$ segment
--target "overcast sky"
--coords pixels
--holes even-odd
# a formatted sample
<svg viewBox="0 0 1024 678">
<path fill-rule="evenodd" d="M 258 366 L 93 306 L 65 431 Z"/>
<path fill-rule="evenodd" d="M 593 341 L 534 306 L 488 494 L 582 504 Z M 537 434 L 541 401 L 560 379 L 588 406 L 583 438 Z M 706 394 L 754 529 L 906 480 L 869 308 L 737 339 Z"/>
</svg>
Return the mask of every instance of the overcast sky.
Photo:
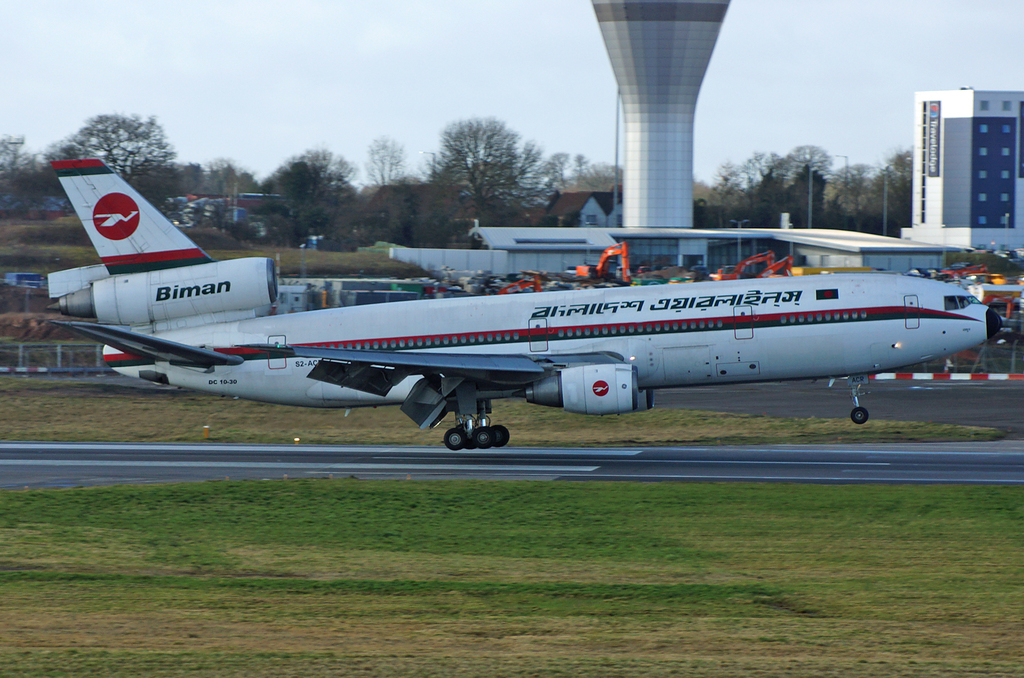
<svg viewBox="0 0 1024 678">
<path fill-rule="evenodd" d="M 157 117 L 183 163 L 229 158 L 263 178 L 288 158 L 313 147 L 326 147 L 358 166 L 363 180 L 367 146 L 377 137 L 388 136 L 404 145 L 411 170 L 422 168 L 446 124 L 471 117 L 494 116 L 550 153 L 585 154 L 591 161 L 613 161 L 616 84 L 590 0 L 274 0 L 179 0 L 163 3 L 116 0 L 41 0 L 7 4 L 0 50 L 0 135 L 25 136 L 27 150 L 40 151 L 78 130 L 89 117 L 112 112 Z M 701 92 L 696 123 L 695 174 L 709 182 L 723 161 L 742 162 L 757 150 L 785 154 L 797 145 L 814 144 L 857 163 L 877 163 L 891 150 L 912 145 L 914 91 L 959 88 L 1024 90 L 1024 47 L 1020 35 L 1024 4 L 1017 0 L 732 0 Z"/>
</svg>

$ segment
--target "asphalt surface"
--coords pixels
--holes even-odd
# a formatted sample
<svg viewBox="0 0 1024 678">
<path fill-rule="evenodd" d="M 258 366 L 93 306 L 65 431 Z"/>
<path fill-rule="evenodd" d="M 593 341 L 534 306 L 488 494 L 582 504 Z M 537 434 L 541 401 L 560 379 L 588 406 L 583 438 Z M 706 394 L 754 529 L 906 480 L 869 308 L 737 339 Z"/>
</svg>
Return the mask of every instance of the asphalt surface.
<svg viewBox="0 0 1024 678">
<path fill-rule="evenodd" d="M 440 479 L 455 478 L 574 480 L 809 482 L 822 483 L 955 483 L 1024 484 L 1024 382 L 896 382 L 871 382 L 860 400 L 874 419 L 933 421 L 995 427 L 1008 431 L 1007 439 L 997 442 L 843 445 L 574 449 L 556 448 L 512 448 L 451 452 L 442 447 L 225 445 L 221 444 L 0 443 L 0 488 L 60 487 L 133 483 L 187 482 L 217 479 L 263 479 L 329 477 Z M 725 412 L 810 417 L 845 417 L 853 407 L 844 381 L 829 389 L 827 381 L 703 387 L 658 392 L 657 407 L 681 407 Z"/>
<path fill-rule="evenodd" d="M 506 448 L 499 450 L 451 452 L 443 448 L 370 446 L 306 446 L 195 444 L 71 443 L 0 443 L 0 487 L 7 489 L 235 479 L 279 479 L 283 478 L 444 479 L 463 478 L 561 480 L 703 481 L 740 482 L 1024 484 L 1024 441 L 1001 441 L 993 443 L 785 446 L 576 449 L 550 448 Z"/>
<path fill-rule="evenodd" d="M 1024 439 L 1024 382 L 1018 381 L 870 381 L 860 399 L 860 405 L 869 409 L 870 419 L 935 422 L 991 427 L 1006 431 L 1010 439 Z M 829 389 L 828 380 L 701 387 L 657 391 L 655 407 L 698 409 L 732 413 L 765 414 L 774 416 L 835 418 L 848 417 L 853 405 L 845 380 L 838 381 Z"/>
</svg>

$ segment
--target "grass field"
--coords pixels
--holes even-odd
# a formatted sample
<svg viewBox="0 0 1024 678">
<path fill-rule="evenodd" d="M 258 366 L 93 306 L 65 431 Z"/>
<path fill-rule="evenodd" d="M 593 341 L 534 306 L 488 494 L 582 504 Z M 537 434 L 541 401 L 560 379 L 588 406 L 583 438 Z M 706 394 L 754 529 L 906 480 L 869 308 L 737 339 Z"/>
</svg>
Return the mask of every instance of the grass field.
<svg viewBox="0 0 1024 678">
<path fill-rule="evenodd" d="M 188 484 L 0 492 L 0 676 L 364 676 L 368 677 L 697 676 L 1024 676 L 1024 490 L 1002 487 L 367 481 L 337 480 L 231 481 Z M 208 424 L 214 441 L 438 443 L 438 431 L 419 432 L 396 408 L 342 412 L 279 407 L 160 388 L 131 388 L 116 382 L 0 378 L 0 440 L 198 440 Z M 617 417 L 583 417 L 534 406 L 496 403 L 496 417 L 513 429 L 517 443 L 569 445 L 975 439 L 1000 437 L 998 431 L 939 425 L 759 417 L 667 410 Z"/>
<path fill-rule="evenodd" d="M 211 426 L 211 442 L 292 442 L 295 437 L 309 444 L 440 444 L 441 430 L 421 431 L 395 407 L 356 409 L 346 417 L 344 411 L 284 407 L 193 393 L 171 388 L 135 388 L 113 381 L 38 380 L 15 377 L 0 377 L 0 440 L 201 441 L 204 426 Z M 585 446 L 700 444 L 743 444 L 957 440 L 993 440 L 1005 435 L 996 429 L 935 423 L 874 420 L 856 427 L 848 418 L 834 419 L 804 418 L 796 419 L 683 410 L 655 409 L 644 413 L 603 417 L 589 417 L 519 402 L 496 401 L 494 419 L 510 428 L 515 445 L 538 446 L 548 445 Z"/>
<path fill-rule="evenodd" d="M 384 482 L 302 480 L 0 492 L 0 676 L 332 676 L 1024 676 L 1024 494 L 1017 488 L 502 482 Z"/>
</svg>

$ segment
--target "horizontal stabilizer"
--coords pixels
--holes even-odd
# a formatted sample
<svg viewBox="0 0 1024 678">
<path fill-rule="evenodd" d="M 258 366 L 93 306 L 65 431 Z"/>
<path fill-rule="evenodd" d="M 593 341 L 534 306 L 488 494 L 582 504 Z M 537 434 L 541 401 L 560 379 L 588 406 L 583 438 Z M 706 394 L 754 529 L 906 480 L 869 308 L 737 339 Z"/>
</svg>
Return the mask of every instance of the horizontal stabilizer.
<svg viewBox="0 0 1024 678">
<path fill-rule="evenodd" d="M 91 323 L 67 321 L 49 321 L 87 338 L 113 347 L 128 354 L 150 358 L 156 361 L 168 362 L 174 365 L 193 367 L 209 367 L 223 365 L 237 365 L 243 363 L 243 358 L 237 355 L 230 355 L 137 333 L 116 327 Z"/>
</svg>

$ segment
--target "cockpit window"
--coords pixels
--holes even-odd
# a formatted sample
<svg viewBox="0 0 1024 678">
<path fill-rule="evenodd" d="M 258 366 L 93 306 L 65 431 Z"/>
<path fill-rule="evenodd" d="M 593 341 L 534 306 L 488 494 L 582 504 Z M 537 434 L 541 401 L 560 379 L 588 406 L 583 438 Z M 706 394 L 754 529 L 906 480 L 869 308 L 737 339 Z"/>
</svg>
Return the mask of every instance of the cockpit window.
<svg viewBox="0 0 1024 678">
<path fill-rule="evenodd" d="M 979 304 L 981 303 L 977 298 L 972 295 L 957 295 L 953 296 L 944 296 L 945 310 L 956 310 L 964 308 L 972 304 Z"/>
</svg>

